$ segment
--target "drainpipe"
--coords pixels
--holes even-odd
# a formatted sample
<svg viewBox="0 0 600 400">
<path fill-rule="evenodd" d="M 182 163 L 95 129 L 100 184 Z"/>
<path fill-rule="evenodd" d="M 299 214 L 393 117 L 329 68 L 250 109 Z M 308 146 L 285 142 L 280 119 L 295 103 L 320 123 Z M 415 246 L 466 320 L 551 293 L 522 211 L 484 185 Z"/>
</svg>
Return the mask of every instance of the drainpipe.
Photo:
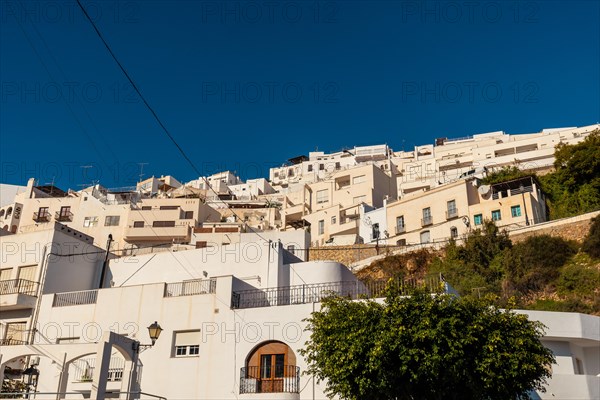
<svg viewBox="0 0 600 400">
<path fill-rule="evenodd" d="M 105 259 L 103 265 L 100 279 L 99 288 L 100 289 L 102 289 L 104 283 L 106 271 L 108 263 L 108 260 L 110 252 L 110 247 L 111 243 L 113 240 L 112 234 L 109 234 L 108 237 L 106 251 Z"/>
</svg>

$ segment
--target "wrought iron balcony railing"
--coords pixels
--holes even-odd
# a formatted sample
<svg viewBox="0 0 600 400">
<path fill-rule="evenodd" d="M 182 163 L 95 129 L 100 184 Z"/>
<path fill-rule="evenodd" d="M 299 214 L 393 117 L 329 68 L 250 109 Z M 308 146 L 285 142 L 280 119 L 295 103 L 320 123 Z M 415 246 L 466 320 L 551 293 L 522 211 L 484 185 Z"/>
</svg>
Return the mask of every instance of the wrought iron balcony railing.
<svg viewBox="0 0 600 400">
<path fill-rule="evenodd" d="M 164 297 L 172 297 L 193 295 L 215 293 L 216 289 L 216 279 L 207 279 L 203 280 L 194 280 L 186 281 L 182 282 L 170 283 L 165 284 Z"/>
<path fill-rule="evenodd" d="M 73 213 L 69 211 L 57 211 L 55 214 L 55 219 L 56 221 L 65 222 L 69 222 L 73 220 Z"/>
<path fill-rule="evenodd" d="M 46 211 L 47 212 L 34 212 L 33 215 L 33 220 L 37 222 L 49 222 L 51 218 L 51 217 L 50 213 Z"/>
<path fill-rule="evenodd" d="M 432 225 L 433 221 L 432 220 L 432 216 L 428 216 L 421 219 L 421 225 L 424 226 Z"/>
<path fill-rule="evenodd" d="M 401 234 L 405 232 L 406 231 L 406 227 L 404 226 L 396 226 L 396 234 Z"/>
<path fill-rule="evenodd" d="M 15 294 L 24 294 L 32 296 L 37 296 L 37 290 L 38 284 L 39 283 L 24 279 L 15 279 L 11 280 L 6 280 L 0 281 L 0 295 Z"/>
<path fill-rule="evenodd" d="M 80 305 L 91 304 L 95 304 L 97 300 L 98 288 L 93 290 L 89 290 L 70 292 L 59 293 L 55 293 L 53 301 L 52 307 L 59 307 Z"/>
<path fill-rule="evenodd" d="M 454 209 L 448 209 L 446 212 L 446 219 L 450 219 L 457 218 L 458 216 L 458 209 L 456 208 L 452 208 Z"/>
<path fill-rule="evenodd" d="M 250 366 L 241 368 L 240 379 L 240 394 L 251 393 L 299 393 L 300 387 L 300 368 L 296 366 L 286 365 L 270 365 L 261 367 L 255 366 Z"/>
</svg>

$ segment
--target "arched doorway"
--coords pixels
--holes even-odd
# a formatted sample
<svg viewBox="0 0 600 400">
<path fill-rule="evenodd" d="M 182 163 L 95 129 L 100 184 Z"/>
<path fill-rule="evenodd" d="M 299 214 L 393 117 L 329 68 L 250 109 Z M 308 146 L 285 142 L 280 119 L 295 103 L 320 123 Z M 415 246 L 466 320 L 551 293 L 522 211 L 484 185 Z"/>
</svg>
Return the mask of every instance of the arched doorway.
<svg viewBox="0 0 600 400">
<path fill-rule="evenodd" d="M 240 393 L 298 393 L 300 376 L 299 369 L 296 365 L 296 357 L 292 349 L 285 343 L 278 341 L 270 341 L 262 343 L 253 349 L 249 354 L 246 360 L 245 366 L 242 370 L 241 378 Z"/>
</svg>

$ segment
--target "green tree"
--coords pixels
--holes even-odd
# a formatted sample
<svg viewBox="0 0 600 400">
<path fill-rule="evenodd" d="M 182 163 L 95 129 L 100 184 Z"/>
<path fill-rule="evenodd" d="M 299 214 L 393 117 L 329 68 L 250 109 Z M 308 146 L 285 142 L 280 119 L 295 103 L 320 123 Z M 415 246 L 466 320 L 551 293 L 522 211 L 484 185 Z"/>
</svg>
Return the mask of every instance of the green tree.
<svg viewBox="0 0 600 400">
<path fill-rule="evenodd" d="M 353 301 L 340 297 L 331 297 L 324 300 L 322 310 L 313 313 L 307 321 L 311 336 L 301 353 L 308 361 L 308 373 L 314 374 L 317 380 L 325 380 L 327 394 L 345 399 L 491 399 L 525 399 L 530 390 L 542 390 L 546 379 L 550 376 L 548 367 L 554 360 L 552 353 L 542 345 L 539 339 L 543 333 L 541 324 L 509 310 L 501 310 L 491 305 L 488 299 L 459 298 L 445 294 L 432 295 L 417 289 L 410 297 L 402 296 L 398 290 L 388 285 L 384 304 L 371 300 Z"/>
</svg>

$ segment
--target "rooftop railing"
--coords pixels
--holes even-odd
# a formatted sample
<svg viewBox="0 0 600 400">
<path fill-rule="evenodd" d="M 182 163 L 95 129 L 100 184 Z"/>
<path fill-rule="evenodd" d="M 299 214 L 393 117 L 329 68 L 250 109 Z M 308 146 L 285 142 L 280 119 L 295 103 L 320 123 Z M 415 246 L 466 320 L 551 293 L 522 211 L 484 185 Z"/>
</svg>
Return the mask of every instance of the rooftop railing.
<svg viewBox="0 0 600 400">
<path fill-rule="evenodd" d="M 205 280 L 194 280 L 172 283 L 166 283 L 165 286 L 164 297 L 173 297 L 194 295 L 203 294 L 216 293 L 216 279 L 207 279 Z"/>
<path fill-rule="evenodd" d="M 88 290 L 72 292 L 55 293 L 52 307 L 60 307 L 82 305 L 91 304 L 95 304 L 97 300 L 98 289 L 93 290 Z"/>
<path fill-rule="evenodd" d="M 248 290 L 232 292 L 232 308 L 236 309 L 266 307 L 321 302 L 324 298 L 334 295 L 339 295 L 352 299 L 381 297 L 388 282 L 388 280 L 364 282 L 356 281 L 344 281 L 314 284 L 309 284 L 272 288 Z M 408 294 L 415 288 L 421 286 L 432 292 L 438 292 L 445 282 L 442 275 L 434 275 L 419 279 L 394 280 L 391 284 L 396 286 L 403 294 Z"/>
</svg>

